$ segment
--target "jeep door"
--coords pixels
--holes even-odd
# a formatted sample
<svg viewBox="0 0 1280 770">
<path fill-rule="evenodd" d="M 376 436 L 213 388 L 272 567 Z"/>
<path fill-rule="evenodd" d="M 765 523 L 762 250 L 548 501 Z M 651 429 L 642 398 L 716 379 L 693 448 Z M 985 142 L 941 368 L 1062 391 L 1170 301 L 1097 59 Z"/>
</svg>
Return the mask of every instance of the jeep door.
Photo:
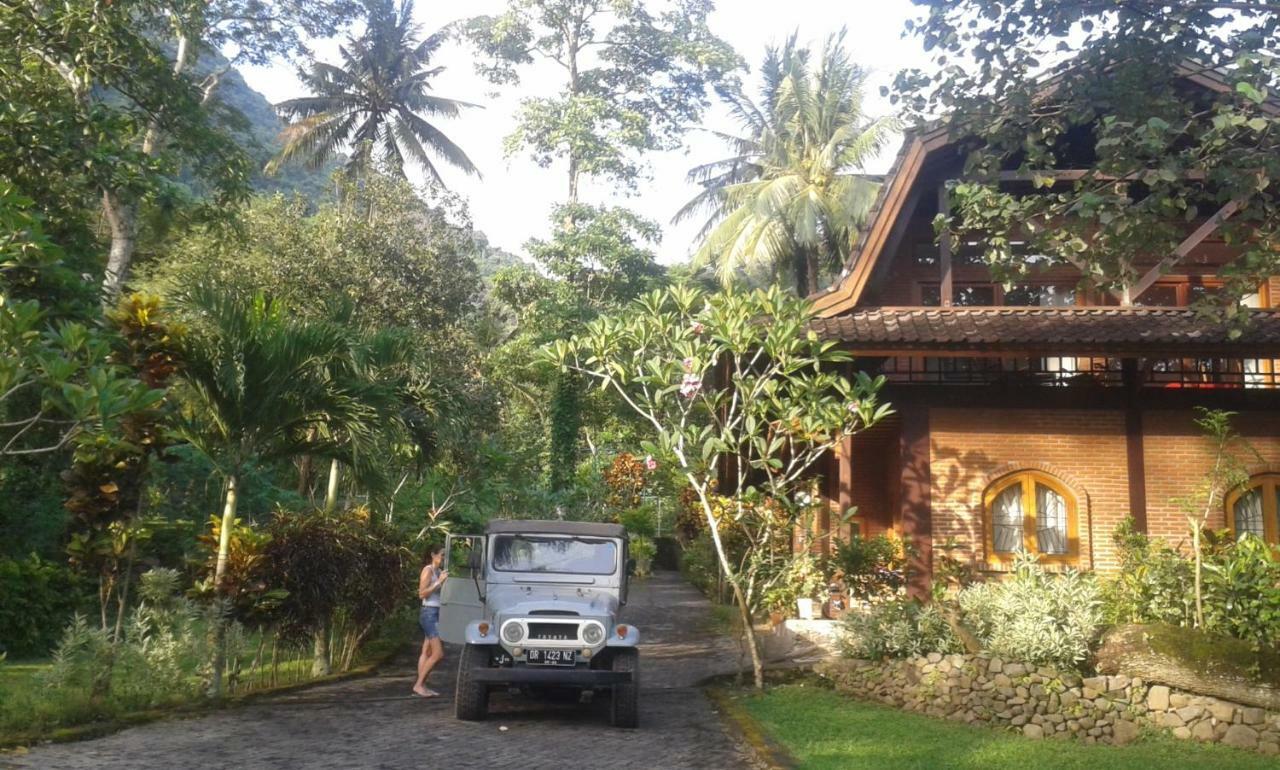
<svg viewBox="0 0 1280 770">
<path fill-rule="evenodd" d="M 484 614 L 483 598 L 485 583 L 485 535 L 449 535 L 446 540 L 444 569 L 448 571 L 449 577 L 441 590 L 441 614 L 440 631 L 444 642 L 462 645 L 465 641 L 465 629 L 470 622 L 482 619 Z"/>
</svg>

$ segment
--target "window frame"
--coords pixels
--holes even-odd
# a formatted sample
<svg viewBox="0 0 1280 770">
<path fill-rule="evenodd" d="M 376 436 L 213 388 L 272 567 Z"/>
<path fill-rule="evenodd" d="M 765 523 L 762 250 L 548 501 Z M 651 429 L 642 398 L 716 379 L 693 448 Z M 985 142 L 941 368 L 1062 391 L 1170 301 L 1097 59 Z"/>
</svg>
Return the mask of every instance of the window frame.
<svg viewBox="0 0 1280 770">
<path fill-rule="evenodd" d="M 983 497 L 983 515 L 985 544 L 988 566 L 997 569 L 1008 569 L 1018 552 L 996 552 L 994 545 L 994 516 L 993 505 L 998 497 L 1008 489 L 1016 485 L 1021 485 L 1023 520 L 1023 538 L 1024 552 L 1036 554 L 1041 564 L 1071 566 L 1078 565 L 1080 551 L 1078 502 L 1074 493 L 1059 479 L 1047 473 L 1034 470 L 1021 470 L 1004 475 L 988 485 Z M 1063 554 L 1046 554 L 1038 551 L 1036 537 L 1037 510 L 1035 491 L 1036 484 L 1042 484 L 1058 494 L 1064 499 L 1067 509 L 1067 551 Z"/>
<path fill-rule="evenodd" d="M 1235 525 L 1235 505 L 1244 494 L 1255 489 L 1261 489 L 1262 512 L 1264 533 L 1263 540 L 1274 547 L 1280 548 L 1280 517 L 1276 511 L 1280 506 L 1280 473 L 1262 473 L 1250 477 L 1247 483 L 1232 491 L 1226 498 L 1224 511 L 1226 526 L 1233 542 L 1238 538 Z"/>
</svg>

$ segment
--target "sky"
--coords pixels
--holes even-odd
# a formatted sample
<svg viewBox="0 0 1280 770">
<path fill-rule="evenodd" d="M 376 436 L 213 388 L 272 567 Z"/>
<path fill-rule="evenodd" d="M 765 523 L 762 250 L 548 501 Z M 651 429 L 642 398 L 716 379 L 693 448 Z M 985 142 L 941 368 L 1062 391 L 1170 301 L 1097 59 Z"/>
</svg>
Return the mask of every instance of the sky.
<svg viewBox="0 0 1280 770">
<path fill-rule="evenodd" d="M 522 84 L 495 92 L 495 87 L 474 72 L 472 52 L 460 42 L 450 42 L 434 61 L 447 69 L 434 81 L 435 94 L 480 104 L 457 119 L 439 121 L 439 127 L 465 150 L 483 176 L 477 180 L 441 163 L 441 175 L 449 189 L 467 199 L 475 225 L 495 245 L 523 257 L 527 240 L 550 234 L 550 209 L 566 197 L 566 169 L 562 163 L 543 169 L 525 156 L 505 157 L 501 142 L 512 130 L 521 98 L 555 94 L 563 85 L 563 75 L 555 65 L 545 64 L 522 71 Z M 927 63 L 917 39 L 903 37 L 904 23 L 918 14 L 907 0 L 721 0 L 709 21 L 711 30 L 734 47 L 753 69 L 746 82 L 754 89 L 756 72 L 767 45 L 781 42 L 792 30 L 798 30 L 800 40 L 818 43 L 829 33 L 848 26 L 847 41 L 855 61 L 871 71 L 867 89 L 867 110 L 870 116 L 892 114 L 891 106 L 878 94 L 900 68 Z M 664 235 L 656 250 L 660 263 L 673 264 L 685 261 L 694 248 L 698 223 L 670 224 L 674 212 L 697 192 L 684 178 L 690 166 L 725 156 L 724 148 L 706 129 L 735 132 L 737 127 L 720 104 L 704 115 L 703 123 L 689 132 L 680 150 L 648 154 L 648 176 L 631 196 L 601 185 L 585 185 L 580 197 L 585 203 L 623 205 L 661 224 Z M 426 34 L 454 21 L 476 15 L 501 13 L 507 0 L 440 0 L 417 3 L 414 16 Z M 292 65 L 246 68 L 246 81 L 274 103 L 306 94 Z M 872 174 L 885 172 L 898 148 L 894 145 L 863 170 Z M 336 40 L 315 46 L 318 59 L 339 63 Z M 409 177 L 420 184 L 423 175 L 412 169 Z"/>
</svg>

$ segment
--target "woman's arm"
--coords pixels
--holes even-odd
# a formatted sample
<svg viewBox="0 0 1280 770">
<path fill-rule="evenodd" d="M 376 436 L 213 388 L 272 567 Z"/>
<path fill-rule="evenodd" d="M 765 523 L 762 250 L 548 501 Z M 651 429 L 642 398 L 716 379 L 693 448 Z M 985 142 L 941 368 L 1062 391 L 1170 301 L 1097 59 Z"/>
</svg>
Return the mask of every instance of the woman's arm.
<svg viewBox="0 0 1280 770">
<path fill-rule="evenodd" d="M 418 595 L 420 599 L 425 599 L 434 593 L 438 591 L 445 581 L 447 573 L 442 571 L 437 579 L 434 568 L 429 565 L 424 567 L 420 576 L 418 588 Z"/>
</svg>

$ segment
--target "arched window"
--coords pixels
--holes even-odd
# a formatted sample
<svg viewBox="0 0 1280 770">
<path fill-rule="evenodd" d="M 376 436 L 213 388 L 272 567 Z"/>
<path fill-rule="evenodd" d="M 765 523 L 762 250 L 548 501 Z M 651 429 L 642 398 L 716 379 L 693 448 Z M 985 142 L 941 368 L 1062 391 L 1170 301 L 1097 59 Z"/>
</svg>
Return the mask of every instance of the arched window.
<svg viewBox="0 0 1280 770">
<path fill-rule="evenodd" d="M 1078 559 L 1078 529 L 1076 498 L 1058 479 L 1037 471 L 1022 471 L 1003 477 L 989 487 L 984 498 L 986 537 L 988 560 L 993 566 L 1004 566 L 1022 551 L 1037 554 L 1042 562 L 1073 563 Z"/>
<path fill-rule="evenodd" d="M 1250 478 L 1248 486 L 1229 495 L 1227 499 L 1227 525 L 1236 540 L 1250 533 L 1272 544 L 1280 544 L 1280 474 L 1266 474 Z"/>
</svg>

